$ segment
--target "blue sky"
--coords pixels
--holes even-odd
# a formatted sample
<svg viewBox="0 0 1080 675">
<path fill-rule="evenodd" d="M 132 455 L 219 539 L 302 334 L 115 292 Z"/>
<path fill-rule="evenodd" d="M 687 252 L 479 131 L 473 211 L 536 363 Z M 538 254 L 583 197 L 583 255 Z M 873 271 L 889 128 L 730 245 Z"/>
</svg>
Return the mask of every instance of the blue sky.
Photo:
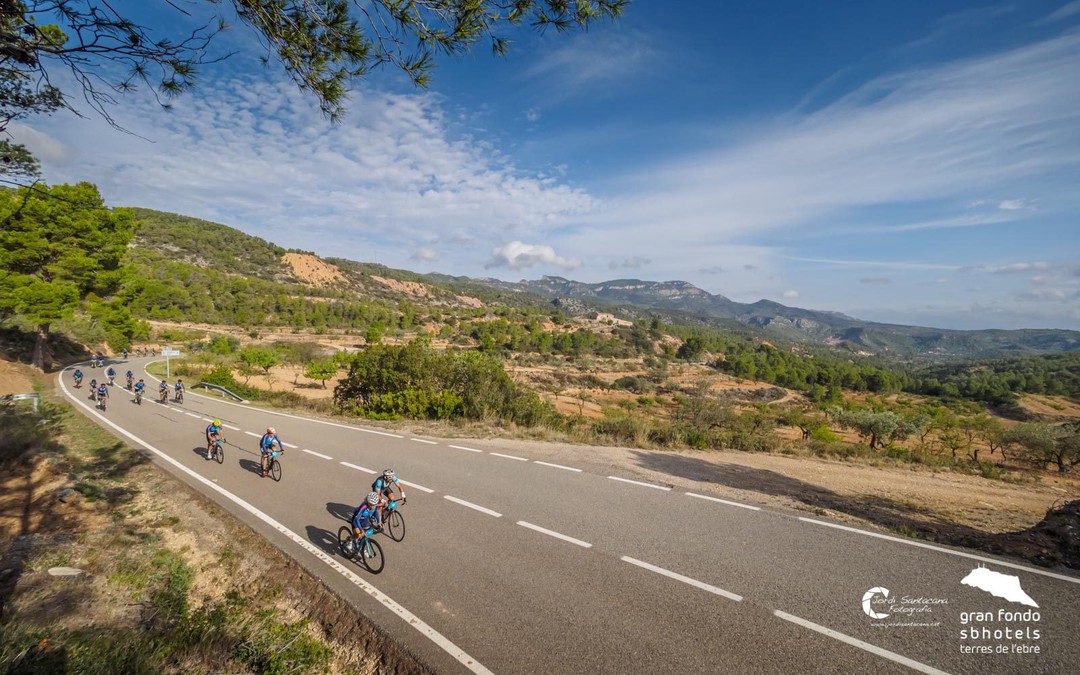
<svg viewBox="0 0 1080 675">
<path fill-rule="evenodd" d="M 586 33 L 515 31 L 510 56 L 498 60 L 483 45 L 468 56 L 440 60 L 430 90 L 417 91 L 389 70 L 362 81 L 343 123 L 332 126 L 277 68 L 260 65 L 258 43 L 239 25 L 220 38 L 219 47 L 239 52 L 225 63 L 203 69 L 199 89 L 163 112 L 144 91 L 127 97 L 113 115 L 132 135 L 114 130 L 97 117 L 60 114 L 12 126 L 17 137 L 39 153 L 48 182 L 95 181 L 110 204 L 144 206 L 219 221 L 288 247 L 409 269 L 515 280 L 549 274 L 593 282 L 616 278 L 680 279 L 746 303 L 765 298 L 796 306 L 840 311 L 867 320 L 957 328 L 1080 327 L 1080 2 L 797 2 L 747 3 L 636 0 L 618 22 L 596 24 Z M 145 19 L 185 28 L 165 2 L 128 2 Z"/>
</svg>

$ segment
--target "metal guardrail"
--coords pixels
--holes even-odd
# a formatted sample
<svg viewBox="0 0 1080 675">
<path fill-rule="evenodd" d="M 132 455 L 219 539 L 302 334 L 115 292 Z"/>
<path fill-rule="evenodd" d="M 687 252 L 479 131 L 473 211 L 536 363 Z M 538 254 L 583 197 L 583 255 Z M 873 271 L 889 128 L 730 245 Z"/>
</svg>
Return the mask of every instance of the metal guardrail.
<svg viewBox="0 0 1080 675">
<path fill-rule="evenodd" d="M 234 393 L 222 386 L 214 384 L 200 382 L 192 386 L 192 388 L 201 387 L 213 390 L 218 391 L 240 402 L 246 403 L 247 401 L 240 396 Z"/>
<path fill-rule="evenodd" d="M 0 396 L 0 402 L 12 402 L 22 400 L 32 400 L 34 411 L 37 412 L 40 399 L 40 395 L 36 393 L 30 393 L 28 394 L 12 394 Z"/>
</svg>

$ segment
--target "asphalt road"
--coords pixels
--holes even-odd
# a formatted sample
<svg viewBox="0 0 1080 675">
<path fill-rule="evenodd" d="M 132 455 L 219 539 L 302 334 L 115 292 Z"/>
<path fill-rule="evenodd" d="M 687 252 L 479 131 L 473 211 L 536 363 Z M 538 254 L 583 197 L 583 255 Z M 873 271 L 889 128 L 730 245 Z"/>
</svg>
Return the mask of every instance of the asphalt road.
<svg viewBox="0 0 1080 675">
<path fill-rule="evenodd" d="M 135 446 L 152 451 L 155 461 L 266 536 L 440 672 L 551 673 L 638 673 L 663 671 L 703 673 L 1075 673 L 1080 669 L 1080 577 L 1069 572 L 1044 570 L 972 552 L 850 528 L 802 514 L 724 501 L 706 482 L 692 490 L 639 482 L 615 469 L 597 471 L 595 462 L 555 464 L 498 449 L 494 441 L 478 447 L 269 412 L 188 392 L 184 406 L 154 403 L 156 382 L 140 370 L 149 359 L 131 359 L 152 392 L 140 407 L 118 386 L 104 415 L 93 408 L 85 388 L 74 391 L 67 371 L 61 388 L 83 411 Z M 379 536 L 387 560 L 384 572 L 375 576 L 337 552 L 336 534 L 381 470 L 390 465 L 406 483 L 406 537 L 400 544 Z M 1015 578 L 1037 609 L 960 582 L 979 566 Z M 271 424 L 286 445 L 281 483 L 259 477 L 257 438 Z M 222 465 L 204 459 L 204 428 L 215 415 L 226 423 L 226 459 Z M 875 587 L 868 611 L 864 611 L 864 595 Z M 83 368 L 87 381 L 104 370 Z"/>
</svg>

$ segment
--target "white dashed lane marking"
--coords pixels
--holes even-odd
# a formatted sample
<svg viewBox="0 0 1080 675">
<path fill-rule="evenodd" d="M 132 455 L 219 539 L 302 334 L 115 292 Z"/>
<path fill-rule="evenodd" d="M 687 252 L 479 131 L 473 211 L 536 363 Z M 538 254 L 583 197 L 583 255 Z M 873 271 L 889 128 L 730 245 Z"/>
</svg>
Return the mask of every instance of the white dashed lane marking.
<svg viewBox="0 0 1080 675">
<path fill-rule="evenodd" d="M 753 510 L 760 510 L 760 507 L 748 505 L 709 496 L 686 492 L 685 494 L 688 496 L 711 501 L 728 505 Z"/>
<path fill-rule="evenodd" d="M 420 443 L 433 445 L 437 445 L 437 442 L 434 441 L 417 438 L 412 438 L 409 440 Z"/>
<path fill-rule="evenodd" d="M 717 595 L 731 599 L 735 601 L 742 601 L 742 597 L 738 595 L 683 575 L 653 565 L 624 555 L 621 560 L 645 569 L 679 581 L 701 589 Z"/>
<path fill-rule="evenodd" d="M 377 471 L 364 467 L 353 464 L 346 462 L 341 462 L 339 463 L 345 466 L 357 470 L 371 474 L 376 474 Z"/>
<path fill-rule="evenodd" d="M 477 453 L 482 453 L 482 450 L 475 449 L 467 447 L 455 445 L 449 445 L 448 447 L 467 451 Z"/>
<path fill-rule="evenodd" d="M 649 483 L 632 480 L 613 476 L 608 476 L 609 479 L 655 489 L 666 491 L 670 491 L 671 487 L 662 486 Z"/>
<path fill-rule="evenodd" d="M 417 489 L 429 494 L 434 492 L 434 490 L 414 483 L 399 479 L 399 482 L 404 485 Z"/>
<path fill-rule="evenodd" d="M 524 527 L 568 542 L 584 548 L 591 548 L 592 544 L 551 530 L 523 521 L 518 521 L 517 524 Z"/>
<path fill-rule="evenodd" d="M 582 469 L 575 468 L 541 461 L 535 459 L 534 463 L 545 466 L 566 470 L 574 472 L 582 472 Z"/>
<path fill-rule="evenodd" d="M 489 453 L 494 456 L 515 460 L 520 461 L 528 461 L 527 458 L 520 457 L 509 455 L 493 452 Z"/>
<path fill-rule="evenodd" d="M 447 495 L 444 495 L 444 498 L 450 501 L 477 511 L 496 517 L 501 517 L 502 514 L 492 510 L 477 505 L 458 498 Z"/>
<path fill-rule="evenodd" d="M 304 449 L 301 451 L 327 460 L 332 460 L 333 458 L 327 455 L 323 454 L 308 449 Z"/>
</svg>

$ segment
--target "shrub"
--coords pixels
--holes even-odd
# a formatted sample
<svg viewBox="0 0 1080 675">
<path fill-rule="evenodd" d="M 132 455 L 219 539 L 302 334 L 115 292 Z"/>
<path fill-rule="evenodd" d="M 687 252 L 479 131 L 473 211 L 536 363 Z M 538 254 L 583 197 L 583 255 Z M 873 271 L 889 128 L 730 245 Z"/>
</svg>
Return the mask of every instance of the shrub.
<svg viewBox="0 0 1080 675">
<path fill-rule="evenodd" d="M 820 443 L 827 444 L 835 443 L 839 441 L 840 437 L 829 429 L 826 425 L 821 425 L 813 430 L 810 435 L 811 440 L 816 441 Z"/>
</svg>

